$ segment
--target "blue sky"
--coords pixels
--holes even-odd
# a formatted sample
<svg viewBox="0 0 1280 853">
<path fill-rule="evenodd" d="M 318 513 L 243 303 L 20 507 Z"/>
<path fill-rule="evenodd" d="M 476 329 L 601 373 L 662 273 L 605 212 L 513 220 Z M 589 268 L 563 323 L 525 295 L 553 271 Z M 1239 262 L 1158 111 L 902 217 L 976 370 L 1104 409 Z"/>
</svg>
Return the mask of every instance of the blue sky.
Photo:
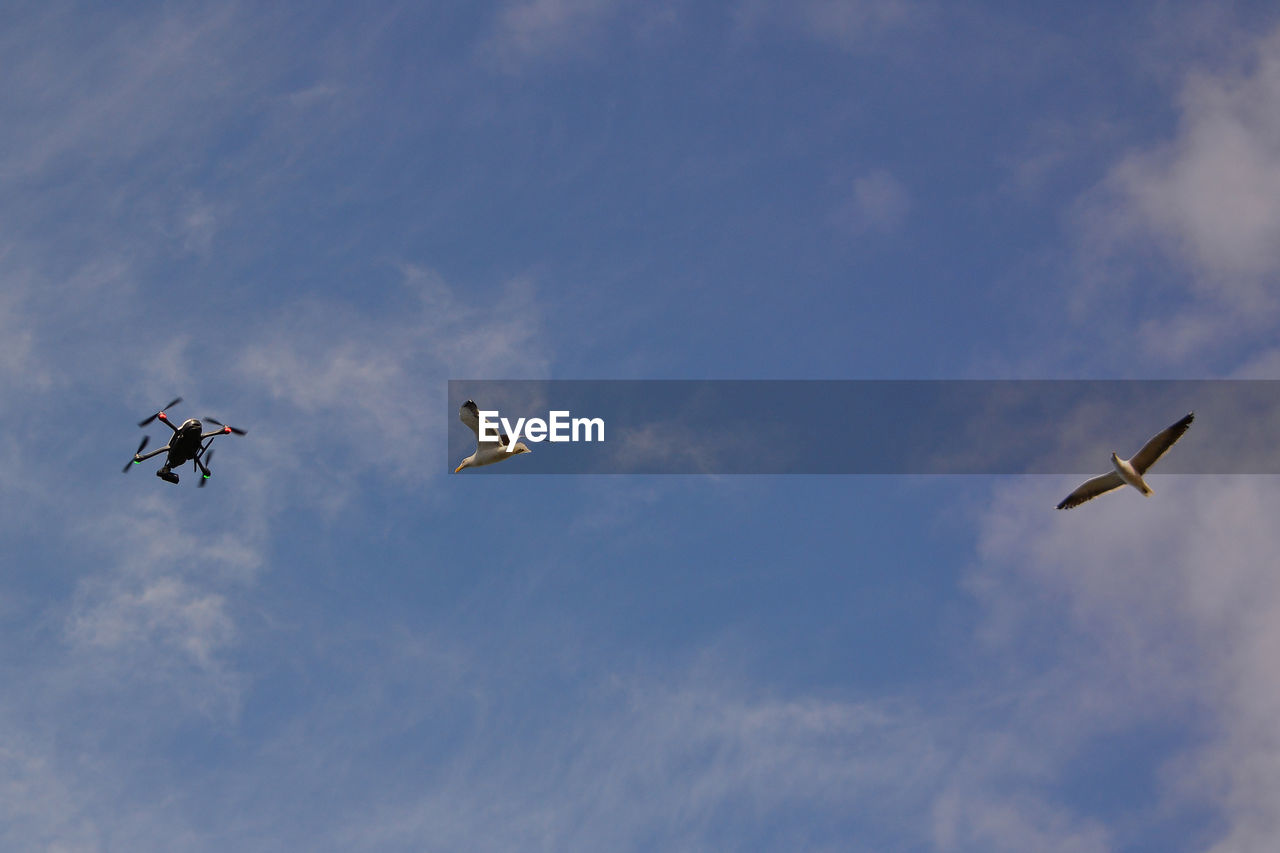
<svg viewBox="0 0 1280 853">
<path fill-rule="evenodd" d="M 1280 591 L 1275 477 L 1156 476 L 1151 501 L 1126 491 L 1066 514 L 1051 511 L 1074 477 L 491 477 L 441 474 L 448 379 L 1279 378 L 1280 18 L 1268 4 L 958 8 L 908 0 L 656 0 L 515 0 L 506 3 L 352 4 L 12 4 L 0 16 L 0 183 L 0 523 L 7 545 L 0 589 L 0 848 L 51 850 L 498 850 L 1233 851 L 1266 849 L 1280 831 Z M 179 393 L 181 415 L 211 415 L 251 431 L 221 442 L 210 488 L 117 473 L 138 439 L 136 421 Z"/>
</svg>

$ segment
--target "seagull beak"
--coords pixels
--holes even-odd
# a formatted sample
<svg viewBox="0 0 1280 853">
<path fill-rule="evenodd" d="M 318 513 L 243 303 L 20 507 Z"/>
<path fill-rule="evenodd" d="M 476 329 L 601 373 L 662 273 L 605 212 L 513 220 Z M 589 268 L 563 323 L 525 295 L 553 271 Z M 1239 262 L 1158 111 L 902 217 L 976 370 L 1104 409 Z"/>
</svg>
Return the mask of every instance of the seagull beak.
<svg viewBox="0 0 1280 853">
<path fill-rule="evenodd" d="M 464 464 L 460 464 L 454 471 L 455 474 L 461 471 L 464 466 Z"/>
</svg>

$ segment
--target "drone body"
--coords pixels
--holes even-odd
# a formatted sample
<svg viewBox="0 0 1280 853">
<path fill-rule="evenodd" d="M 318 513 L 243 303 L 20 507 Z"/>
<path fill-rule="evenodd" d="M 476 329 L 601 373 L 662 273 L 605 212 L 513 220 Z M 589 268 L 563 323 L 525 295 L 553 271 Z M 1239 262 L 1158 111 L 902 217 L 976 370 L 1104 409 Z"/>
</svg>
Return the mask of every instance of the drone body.
<svg viewBox="0 0 1280 853">
<path fill-rule="evenodd" d="M 202 474 L 201 488 L 212 474 L 207 464 L 212 458 L 213 452 L 210 448 L 213 439 L 224 434 L 246 435 L 244 430 L 225 425 L 212 418 L 205 419 L 220 427 L 205 434 L 201 420 L 189 418 L 176 427 L 163 409 L 138 423 L 140 427 L 145 427 L 155 420 L 159 420 L 174 431 L 168 444 L 149 453 L 142 453 L 150 438 L 144 437 L 132 459 L 124 468 L 125 473 L 134 465 L 163 453 L 168 453 L 164 463 L 155 475 L 168 482 L 178 484 L 180 476 L 172 470 L 190 461 L 194 464 L 193 468 Z M 180 397 L 169 403 L 165 408 L 169 408 L 182 401 Z"/>
</svg>

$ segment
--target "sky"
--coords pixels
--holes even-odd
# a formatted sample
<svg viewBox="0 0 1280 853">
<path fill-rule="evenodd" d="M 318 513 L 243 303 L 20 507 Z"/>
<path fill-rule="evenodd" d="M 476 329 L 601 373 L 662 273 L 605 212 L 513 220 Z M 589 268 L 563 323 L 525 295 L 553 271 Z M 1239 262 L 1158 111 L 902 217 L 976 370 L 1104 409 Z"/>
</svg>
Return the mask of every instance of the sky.
<svg viewBox="0 0 1280 853">
<path fill-rule="evenodd" d="M 927 0 L 511 0 L 495 3 L 55 3 L 7 3 L 0 19 L 0 515 L 0 848 L 45 851 L 799 850 L 1233 853 L 1269 849 L 1280 832 L 1280 532 L 1274 522 L 1280 487 L 1275 476 L 1153 475 L 1150 500 L 1128 490 L 1059 514 L 1075 476 L 472 476 L 443 467 L 449 435 L 463 429 L 447 401 L 449 379 L 1280 379 L 1280 15 L 1270 3 L 941 4 Z M 220 440 L 209 488 L 161 483 L 146 464 L 121 475 L 146 414 L 181 394 L 174 416 L 215 417 L 249 432 Z M 1099 423 L 1099 465 L 1122 442 Z M 1182 413 L 1152 412 L 1152 433 Z"/>
</svg>

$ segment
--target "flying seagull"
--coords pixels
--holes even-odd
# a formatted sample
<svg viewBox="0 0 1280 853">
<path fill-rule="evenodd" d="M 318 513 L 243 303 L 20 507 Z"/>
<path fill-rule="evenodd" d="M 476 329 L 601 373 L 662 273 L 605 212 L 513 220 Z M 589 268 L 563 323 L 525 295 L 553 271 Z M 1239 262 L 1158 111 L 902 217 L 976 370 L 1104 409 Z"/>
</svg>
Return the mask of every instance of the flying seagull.
<svg viewBox="0 0 1280 853">
<path fill-rule="evenodd" d="M 477 448 L 473 454 L 463 459 L 453 473 L 458 473 L 464 468 L 488 465 L 510 458 L 518 454 L 530 452 L 529 448 L 522 442 L 517 442 L 511 450 L 506 449 L 511 440 L 506 434 L 500 432 L 498 440 L 481 441 L 479 431 L 479 409 L 474 401 L 469 400 L 460 407 L 459 414 L 460 420 L 476 434 Z"/>
<path fill-rule="evenodd" d="M 1095 497 L 1122 487 L 1126 483 L 1140 490 L 1144 496 L 1151 496 L 1152 490 L 1143 479 L 1143 475 L 1188 429 L 1194 418 L 1194 413 L 1189 413 L 1177 422 L 1151 438 L 1130 460 L 1121 459 L 1112 451 L 1111 460 L 1114 470 L 1086 481 L 1057 505 L 1057 509 L 1070 509 Z"/>
</svg>

